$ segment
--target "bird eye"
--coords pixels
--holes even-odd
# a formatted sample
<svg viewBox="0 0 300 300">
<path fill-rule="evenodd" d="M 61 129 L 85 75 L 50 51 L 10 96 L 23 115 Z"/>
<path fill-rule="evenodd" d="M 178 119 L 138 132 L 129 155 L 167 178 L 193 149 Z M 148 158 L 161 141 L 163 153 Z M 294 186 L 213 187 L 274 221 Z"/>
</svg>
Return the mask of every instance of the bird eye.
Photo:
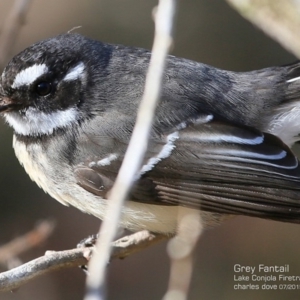
<svg viewBox="0 0 300 300">
<path fill-rule="evenodd" d="M 36 83 L 35 89 L 36 93 L 40 96 L 45 96 L 51 93 L 52 87 L 52 86 L 51 82 L 43 81 Z"/>
</svg>

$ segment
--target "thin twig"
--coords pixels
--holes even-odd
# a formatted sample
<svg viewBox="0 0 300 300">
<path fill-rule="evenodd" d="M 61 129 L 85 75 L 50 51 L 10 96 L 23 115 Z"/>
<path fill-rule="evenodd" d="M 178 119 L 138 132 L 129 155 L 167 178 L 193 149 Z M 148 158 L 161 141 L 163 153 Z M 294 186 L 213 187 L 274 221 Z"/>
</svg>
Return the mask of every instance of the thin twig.
<svg viewBox="0 0 300 300">
<path fill-rule="evenodd" d="M 35 278 L 47 273 L 64 268 L 75 267 L 85 265 L 90 260 L 92 252 L 92 248 L 77 248 L 79 249 L 74 249 L 57 252 L 53 251 L 47 251 L 45 255 L 6 272 L 0 273 L 0 292 L 9 291 L 16 289 Z M 166 236 L 153 234 L 147 231 L 141 231 L 119 239 L 112 243 L 112 252 L 111 259 L 124 258 L 130 255 L 143 250 L 169 237 Z"/>
<path fill-rule="evenodd" d="M 14 290 L 15 289 L 35 278 L 49 272 L 60 269 L 64 268 L 77 266 L 86 264 L 87 260 L 85 257 L 88 247 L 83 249 L 77 249 L 67 250 L 59 252 L 50 252 L 43 256 L 33 260 L 18 267 L 0 274 L 0 290 L 1 292 Z"/>
<path fill-rule="evenodd" d="M 36 246 L 41 244 L 42 242 L 46 240 L 53 231 L 55 223 L 53 221 L 45 220 L 40 222 L 34 229 L 27 233 L 22 236 L 18 237 L 14 239 L 8 243 L 0 247 L 0 264 L 4 264 L 8 261 Z"/>
<path fill-rule="evenodd" d="M 156 29 L 151 59 L 145 85 L 145 91 L 140 106 L 132 136 L 126 154 L 110 196 L 108 203 L 109 203 L 105 219 L 102 225 L 101 230 L 97 244 L 97 250 L 91 261 L 89 266 L 90 274 L 87 278 L 87 292 L 84 300 L 95 300 L 104 299 L 104 291 L 106 267 L 110 255 L 111 247 L 111 243 L 115 237 L 120 217 L 123 204 L 129 192 L 135 176 L 141 165 L 148 143 L 148 137 L 150 132 L 156 106 L 160 96 L 161 86 L 165 64 L 165 60 L 172 42 L 172 36 L 171 38 L 173 18 L 175 11 L 175 0 L 160 0 L 157 11 L 155 23 Z"/>
<path fill-rule="evenodd" d="M 7 61 L 10 54 L 12 48 L 17 38 L 19 32 L 21 28 L 25 22 L 25 18 L 29 10 L 29 5 L 30 7 L 31 0 L 15 0 L 14 5 L 4 24 L 1 29 L 0 44 L 0 70 Z"/>
<path fill-rule="evenodd" d="M 229 3 L 244 17 L 250 21 L 292 53 L 300 59 L 300 37 L 299 33 L 300 23 L 300 5 L 299 1 L 291 0 L 225 0 Z"/>
</svg>

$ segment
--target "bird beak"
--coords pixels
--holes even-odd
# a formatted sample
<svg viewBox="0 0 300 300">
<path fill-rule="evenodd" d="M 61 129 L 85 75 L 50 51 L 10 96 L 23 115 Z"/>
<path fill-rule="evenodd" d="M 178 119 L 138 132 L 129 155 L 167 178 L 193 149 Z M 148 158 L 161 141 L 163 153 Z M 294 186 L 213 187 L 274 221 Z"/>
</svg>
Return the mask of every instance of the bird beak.
<svg viewBox="0 0 300 300">
<path fill-rule="evenodd" d="M 17 105 L 17 103 L 16 103 L 11 99 L 7 97 L 3 96 L 0 95 L 0 113 L 3 112 L 11 110 L 11 109 Z"/>
</svg>

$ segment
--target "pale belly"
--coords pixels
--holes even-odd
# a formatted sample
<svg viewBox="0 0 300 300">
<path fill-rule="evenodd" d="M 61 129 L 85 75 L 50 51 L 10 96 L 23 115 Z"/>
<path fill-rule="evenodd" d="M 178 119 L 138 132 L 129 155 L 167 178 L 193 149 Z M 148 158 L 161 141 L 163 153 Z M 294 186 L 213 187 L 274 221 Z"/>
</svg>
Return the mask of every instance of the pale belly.
<svg viewBox="0 0 300 300">
<path fill-rule="evenodd" d="M 32 180 L 36 182 L 43 190 L 58 201 L 65 205 L 71 205 L 86 213 L 93 215 L 101 219 L 105 218 L 108 200 L 102 198 L 90 193 L 82 188 L 77 184 L 70 166 L 66 165 L 57 165 L 49 161 L 47 154 L 43 152 L 38 144 L 34 144 L 27 146 L 22 142 L 17 141 L 14 136 L 13 142 L 13 146 L 18 159 Z M 166 234 L 172 234 L 176 233 L 178 222 L 181 218 L 183 214 L 196 213 L 193 209 L 176 206 L 171 206 L 157 205 L 127 201 L 123 207 L 120 225 L 132 231 L 136 231 L 146 229 L 153 232 L 158 232 Z M 200 213 L 203 227 L 216 225 L 229 217 L 228 215 L 205 212 Z"/>
</svg>

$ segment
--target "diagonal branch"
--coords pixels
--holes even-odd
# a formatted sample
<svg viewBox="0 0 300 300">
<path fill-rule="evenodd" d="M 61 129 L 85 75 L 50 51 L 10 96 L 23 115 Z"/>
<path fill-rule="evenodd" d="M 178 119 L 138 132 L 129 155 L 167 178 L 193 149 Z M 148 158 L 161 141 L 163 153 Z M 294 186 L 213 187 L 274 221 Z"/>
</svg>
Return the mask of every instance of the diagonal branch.
<svg viewBox="0 0 300 300">
<path fill-rule="evenodd" d="M 4 264 L 11 259 L 12 259 L 30 249 L 40 244 L 48 238 L 53 231 L 55 224 L 53 221 L 43 220 L 32 230 L 24 235 L 16 238 L 4 245 L 0 247 L 0 264 Z"/>
<path fill-rule="evenodd" d="M 289 0 L 225 0 L 230 4 L 244 17 L 250 21 L 292 53 L 300 59 L 300 37 L 299 33 L 300 23 L 300 5 L 299 1 Z"/>
<path fill-rule="evenodd" d="M 0 274 L 0 290 L 1 292 L 14 290 L 15 289 L 35 278 L 49 272 L 63 268 L 77 266 L 81 265 L 86 264 L 87 260 L 84 256 L 84 249 L 74 249 L 58 252 L 52 252 L 22 265 L 18 267 Z"/>
</svg>

